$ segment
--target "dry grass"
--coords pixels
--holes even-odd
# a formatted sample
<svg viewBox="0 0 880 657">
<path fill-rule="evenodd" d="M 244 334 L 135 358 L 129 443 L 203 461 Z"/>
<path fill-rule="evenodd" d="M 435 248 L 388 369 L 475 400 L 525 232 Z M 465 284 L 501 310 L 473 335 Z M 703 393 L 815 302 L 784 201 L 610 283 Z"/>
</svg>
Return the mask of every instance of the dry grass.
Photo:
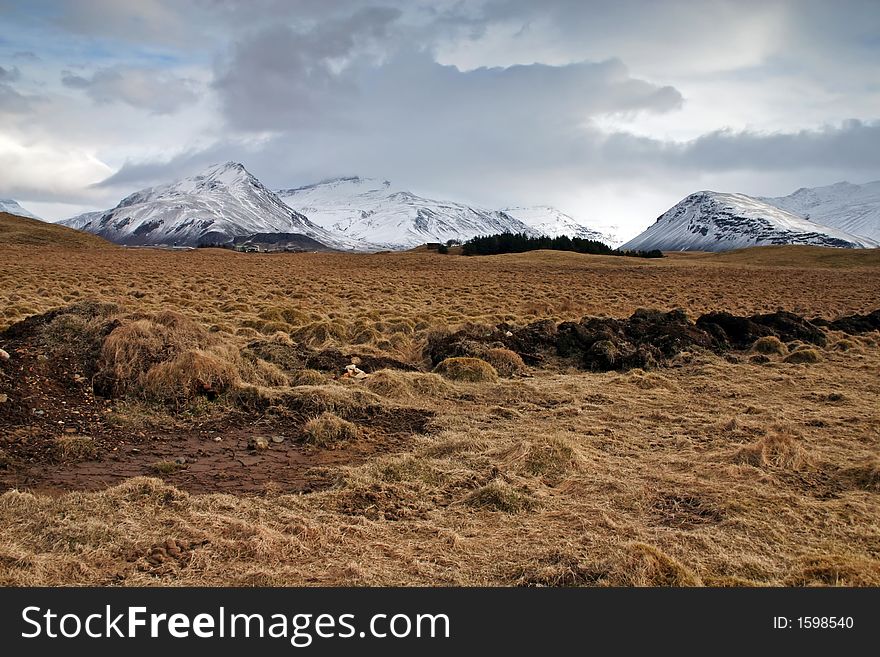
<svg viewBox="0 0 880 657">
<path fill-rule="evenodd" d="M 499 375 L 506 377 L 513 377 L 524 373 L 527 368 L 521 357 L 516 353 L 508 349 L 502 348 L 493 348 L 487 350 L 482 358 L 491 365 Z"/>
<path fill-rule="evenodd" d="M 443 377 L 451 380 L 475 383 L 492 382 L 497 382 L 498 374 L 494 367 L 482 359 L 466 357 L 446 358 L 436 366 L 433 371 Z"/>
<path fill-rule="evenodd" d="M 783 362 L 797 364 L 812 364 L 822 362 L 822 357 L 817 349 L 799 347 L 783 358 Z"/>
<path fill-rule="evenodd" d="M 0 496 L 0 584 L 9 585 L 744 585 L 880 585 L 878 451 L 880 447 L 880 335 L 838 336 L 809 368 L 773 360 L 752 365 L 747 352 L 728 359 L 704 352 L 681 353 L 667 370 L 595 373 L 531 367 L 526 376 L 473 384 L 422 372 L 378 370 L 362 381 L 333 382 L 330 375 L 301 370 L 285 376 L 241 354 L 253 337 L 329 345 L 418 361 L 428 332 L 472 322 L 527 322 L 544 313 L 560 321 L 586 314 L 625 316 L 640 306 L 749 313 L 785 308 L 808 316 L 832 316 L 875 309 L 880 253 L 771 250 L 719 255 L 688 254 L 652 261 L 545 253 L 470 259 L 429 254 L 256 256 L 223 252 L 98 249 L 85 254 L 62 248 L 0 247 L 0 324 L 88 297 L 121 304 L 119 335 L 97 346 L 102 367 L 130 398 L 112 408 L 153 414 L 135 430 L 167 439 L 183 416 L 155 403 L 211 386 L 240 407 L 261 409 L 245 419 L 260 423 L 269 412 L 289 414 L 294 430 L 330 444 L 340 435 L 360 446 L 382 429 L 362 418 L 394 416 L 414 407 L 435 413 L 426 431 L 401 437 L 385 455 L 323 469 L 330 487 L 305 494 L 268 484 L 260 495 L 191 494 L 155 478 L 136 477 L 94 492 L 8 490 Z M 92 330 L 91 319 L 77 326 L 55 325 L 59 344 Z"/>
<path fill-rule="evenodd" d="M 0 211 L 0 243 L 9 246 L 13 245 L 37 248 L 53 248 L 61 246 L 74 249 L 80 248 L 93 249 L 117 249 L 119 248 L 96 236 L 66 227 L 6 213 Z"/>
<path fill-rule="evenodd" d="M 751 348 L 751 352 L 767 355 L 777 355 L 784 356 L 788 354 L 788 350 L 785 344 L 776 336 L 764 336 L 755 341 Z"/>
<path fill-rule="evenodd" d="M 90 436 L 68 435 L 56 437 L 54 444 L 57 458 L 62 461 L 75 461 L 91 459 L 95 457 L 96 453 L 96 448 L 93 440 Z"/>
<path fill-rule="evenodd" d="M 307 442 L 324 447 L 343 441 L 356 439 L 360 434 L 360 430 L 355 424 L 329 412 L 325 412 L 319 416 L 310 420 L 304 425 L 303 429 Z"/>
</svg>

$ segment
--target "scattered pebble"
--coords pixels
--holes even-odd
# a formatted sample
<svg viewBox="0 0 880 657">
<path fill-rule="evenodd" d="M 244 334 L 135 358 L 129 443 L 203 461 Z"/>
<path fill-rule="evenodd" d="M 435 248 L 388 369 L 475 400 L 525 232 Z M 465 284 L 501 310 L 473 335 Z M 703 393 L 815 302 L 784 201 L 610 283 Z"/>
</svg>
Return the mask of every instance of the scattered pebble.
<svg viewBox="0 0 880 657">
<path fill-rule="evenodd" d="M 0 403 L 4 403 L 8 400 L 8 396 L 5 394 L 0 393 Z"/>
<path fill-rule="evenodd" d="M 258 450 L 264 450 L 268 449 L 269 445 L 269 441 L 264 437 L 260 436 L 253 439 L 251 443 L 251 448 Z"/>
<path fill-rule="evenodd" d="M 214 443 L 215 442 L 221 442 L 222 440 L 223 439 L 219 436 L 217 436 L 213 438 Z"/>
<path fill-rule="evenodd" d="M 285 439 L 286 438 L 283 436 L 276 435 L 271 438 L 272 442 L 277 443 L 282 443 Z"/>
<path fill-rule="evenodd" d="M 0 349 L 0 361 L 7 361 L 11 358 L 10 357 L 9 353 L 2 349 Z"/>
</svg>

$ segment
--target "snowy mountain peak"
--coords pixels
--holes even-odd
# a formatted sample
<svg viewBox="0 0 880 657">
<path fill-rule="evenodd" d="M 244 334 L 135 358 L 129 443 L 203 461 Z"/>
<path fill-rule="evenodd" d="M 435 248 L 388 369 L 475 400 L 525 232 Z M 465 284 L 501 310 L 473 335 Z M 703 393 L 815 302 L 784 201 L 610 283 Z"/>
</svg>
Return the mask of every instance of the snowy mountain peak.
<svg viewBox="0 0 880 657">
<path fill-rule="evenodd" d="M 0 212 L 3 212 L 28 218 L 39 219 L 38 217 L 21 206 L 16 200 L 7 198 L 6 199 L 0 198 Z"/>
<path fill-rule="evenodd" d="M 658 218 L 655 223 L 637 237 L 623 245 L 622 249 L 643 250 L 692 250 L 715 251 L 775 244 L 805 244 L 851 248 L 876 247 L 877 242 L 855 236 L 840 230 L 809 221 L 803 217 L 770 204 L 762 200 L 735 193 L 722 193 L 705 190 L 691 194 Z"/>
<path fill-rule="evenodd" d="M 265 233 L 303 234 L 333 248 L 367 248 L 371 247 L 332 235 L 287 206 L 239 163 L 228 162 L 209 167 L 197 175 L 167 184 L 143 189 L 128 196 L 113 209 L 100 213 L 87 213 L 63 222 L 122 244 L 177 245 L 193 246 L 210 243 L 229 243 L 236 237 Z"/>
<path fill-rule="evenodd" d="M 813 188 L 800 188 L 788 196 L 759 199 L 769 204 L 799 215 L 812 221 L 880 242 L 880 180 L 859 185 L 844 181 L 825 186 Z"/>
</svg>

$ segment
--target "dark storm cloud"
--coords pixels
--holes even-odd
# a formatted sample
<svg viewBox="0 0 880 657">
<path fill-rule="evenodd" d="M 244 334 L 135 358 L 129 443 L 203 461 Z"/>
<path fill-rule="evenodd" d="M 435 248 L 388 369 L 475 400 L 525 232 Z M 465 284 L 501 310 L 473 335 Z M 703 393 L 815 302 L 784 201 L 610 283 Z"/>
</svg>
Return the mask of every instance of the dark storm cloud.
<svg viewBox="0 0 880 657">
<path fill-rule="evenodd" d="M 98 69 L 89 77 L 74 74 L 68 71 L 62 71 L 61 82 L 65 87 L 84 91 L 94 102 L 103 104 L 121 102 L 140 109 L 144 109 L 156 114 L 169 114 L 198 99 L 193 82 L 161 71 L 146 68 L 120 67 Z"/>
</svg>

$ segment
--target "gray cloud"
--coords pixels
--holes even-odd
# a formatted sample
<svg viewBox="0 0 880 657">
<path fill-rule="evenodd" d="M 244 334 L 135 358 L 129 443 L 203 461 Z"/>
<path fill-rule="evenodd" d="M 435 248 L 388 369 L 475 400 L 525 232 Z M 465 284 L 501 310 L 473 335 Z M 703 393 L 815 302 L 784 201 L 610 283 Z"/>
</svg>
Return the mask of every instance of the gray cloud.
<svg viewBox="0 0 880 657">
<path fill-rule="evenodd" d="M 662 167 L 701 172 L 760 171 L 766 172 L 789 171 L 803 169 L 861 171 L 871 175 L 880 174 L 880 121 L 864 122 L 853 119 L 838 125 L 827 125 L 816 129 L 785 133 L 763 133 L 748 131 L 718 130 L 684 143 L 670 142 L 622 133 L 610 134 L 599 141 L 600 158 L 616 171 L 641 172 Z"/>
<path fill-rule="evenodd" d="M 20 72 L 17 67 L 13 67 L 9 69 L 0 66 L 0 82 L 5 83 L 17 81 L 20 77 Z"/>
<path fill-rule="evenodd" d="M 349 75 L 340 74 L 337 68 L 349 66 L 352 57 L 369 55 L 370 48 L 378 41 L 388 38 L 392 25 L 400 16 L 400 10 L 375 7 L 360 10 L 346 17 L 322 21 L 307 31 L 299 31 L 285 24 L 269 27 L 237 43 L 228 62 L 223 64 L 215 83 L 229 120 L 236 127 L 255 130 L 283 129 L 315 123 L 323 123 L 340 114 L 341 104 L 355 102 L 355 83 Z"/>
<path fill-rule="evenodd" d="M 11 83 L 16 82 L 22 77 L 17 67 L 7 68 L 0 66 L 0 112 L 11 114 L 24 114 L 30 112 L 33 106 L 32 101 L 35 99 L 19 92 Z"/>
<path fill-rule="evenodd" d="M 162 71 L 145 68 L 123 67 L 97 69 L 89 78 L 66 71 L 62 71 L 61 82 L 65 87 L 84 91 L 94 102 L 103 104 L 121 102 L 140 109 L 144 109 L 156 114 L 169 114 L 198 99 L 195 82 Z"/>
</svg>

